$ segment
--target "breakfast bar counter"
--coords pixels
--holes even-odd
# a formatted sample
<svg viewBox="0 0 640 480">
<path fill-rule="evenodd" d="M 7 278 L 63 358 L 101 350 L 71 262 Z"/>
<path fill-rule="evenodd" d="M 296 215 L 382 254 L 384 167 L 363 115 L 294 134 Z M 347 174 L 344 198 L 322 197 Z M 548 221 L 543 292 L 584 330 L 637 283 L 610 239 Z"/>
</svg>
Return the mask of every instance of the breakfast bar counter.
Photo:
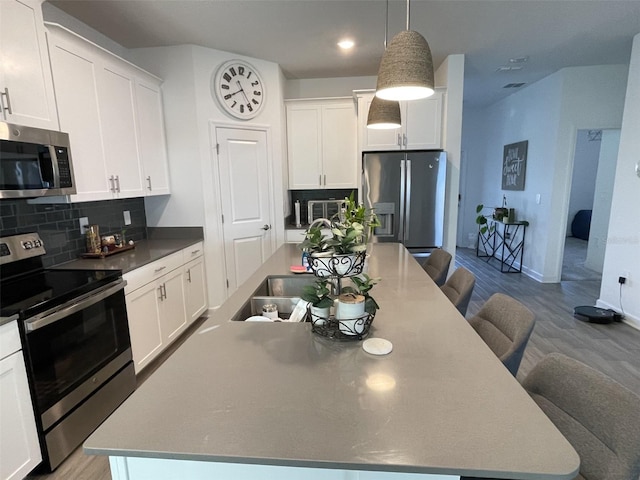
<svg viewBox="0 0 640 480">
<path fill-rule="evenodd" d="M 445 478 L 449 475 L 520 479 L 574 479 L 579 467 L 578 455 L 403 246 L 396 244 L 374 244 L 368 263 L 369 274 L 382 280 L 371 292 L 380 306 L 369 336 L 391 340 L 394 351 L 382 357 L 364 352 L 361 341 L 338 342 L 315 335 L 308 323 L 229 322 L 268 275 L 289 274 L 290 265 L 300 263 L 300 251 L 293 245 L 284 245 L 204 323 L 204 324 L 105 421 L 84 444 L 85 454 L 109 455 L 114 480 L 159 479 L 352 479 L 373 480 Z"/>
</svg>

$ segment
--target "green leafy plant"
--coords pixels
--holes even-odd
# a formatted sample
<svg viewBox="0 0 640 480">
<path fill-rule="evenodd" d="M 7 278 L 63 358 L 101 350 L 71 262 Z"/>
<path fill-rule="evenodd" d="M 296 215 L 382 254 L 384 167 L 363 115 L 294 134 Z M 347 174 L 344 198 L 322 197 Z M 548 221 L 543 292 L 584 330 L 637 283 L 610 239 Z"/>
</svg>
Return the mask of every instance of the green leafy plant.
<svg viewBox="0 0 640 480">
<path fill-rule="evenodd" d="M 376 310 L 380 308 L 376 301 L 369 293 L 374 286 L 379 282 L 380 278 L 372 278 L 367 274 L 361 274 L 350 278 L 354 286 L 346 286 L 342 289 L 342 293 L 358 294 L 365 297 L 365 311 L 368 313 L 375 313 Z"/>
<path fill-rule="evenodd" d="M 477 217 L 476 218 L 476 223 L 478 224 L 480 233 L 484 235 L 489 231 L 490 233 L 496 227 L 493 225 L 489 226 L 486 216 L 481 213 L 485 208 L 483 204 L 478 204 L 476 208 Z"/>
<path fill-rule="evenodd" d="M 321 227 L 318 225 L 312 226 L 306 231 L 304 240 L 297 246 L 304 251 L 312 253 L 323 253 L 325 252 L 330 253 L 331 249 L 329 244 L 327 242 L 328 238 L 322 234 Z"/>
<path fill-rule="evenodd" d="M 367 246 L 364 240 L 364 226 L 356 222 L 349 224 L 334 224 L 331 230 L 332 234 L 332 238 L 328 239 L 326 242 L 333 250 L 335 254 L 344 254 L 357 253 L 366 251 Z"/>
<path fill-rule="evenodd" d="M 363 243 L 367 243 L 368 238 L 374 228 L 380 226 L 381 224 L 373 209 L 367 209 L 362 203 L 358 204 L 355 200 L 355 193 L 353 190 L 349 197 L 345 197 L 344 202 L 344 207 L 341 212 L 336 216 L 340 219 L 339 223 L 346 225 L 357 223 L 363 226 Z"/>
<path fill-rule="evenodd" d="M 311 303 L 314 307 L 321 308 L 327 308 L 333 306 L 333 300 L 330 296 L 330 289 L 328 284 L 328 280 L 316 280 L 313 285 L 308 285 L 303 288 L 302 299 Z"/>
</svg>

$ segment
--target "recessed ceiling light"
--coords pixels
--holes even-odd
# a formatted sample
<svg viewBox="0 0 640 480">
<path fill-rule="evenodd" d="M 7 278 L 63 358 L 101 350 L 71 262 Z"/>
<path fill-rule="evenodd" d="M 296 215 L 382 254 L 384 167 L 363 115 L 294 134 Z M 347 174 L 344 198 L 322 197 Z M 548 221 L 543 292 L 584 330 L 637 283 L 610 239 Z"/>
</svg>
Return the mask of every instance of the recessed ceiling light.
<svg viewBox="0 0 640 480">
<path fill-rule="evenodd" d="M 525 63 L 528 61 L 529 57 L 530 56 L 524 56 L 520 57 L 509 58 L 509 63 L 514 63 L 516 64 L 521 63 Z"/>
<path fill-rule="evenodd" d="M 344 39 L 339 42 L 338 41 L 338 46 L 342 49 L 347 50 L 353 48 L 355 44 L 353 40 L 348 39 Z"/>
</svg>

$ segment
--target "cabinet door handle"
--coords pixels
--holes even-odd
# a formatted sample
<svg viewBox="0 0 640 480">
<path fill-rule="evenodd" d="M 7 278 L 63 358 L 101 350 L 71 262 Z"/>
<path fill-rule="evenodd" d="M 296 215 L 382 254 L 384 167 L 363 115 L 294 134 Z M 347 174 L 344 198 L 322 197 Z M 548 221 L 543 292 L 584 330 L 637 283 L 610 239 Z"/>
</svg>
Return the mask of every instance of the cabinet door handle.
<svg viewBox="0 0 640 480">
<path fill-rule="evenodd" d="M 397 135 L 397 145 L 400 146 L 402 145 L 401 135 L 399 132 Z"/>
<path fill-rule="evenodd" d="M 191 254 L 194 255 L 198 254 L 200 251 L 200 249 L 198 249 L 193 251 L 192 250 Z"/>
<path fill-rule="evenodd" d="M 189 268 L 187 271 L 187 277 L 188 277 L 187 279 L 190 284 L 192 282 L 191 277 L 191 273 Z"/>
<path fill-rule="evenodd" d="M 405 146 L 406 147 L 408 143 L 406 134 L 403 134 L 403 146 Z"/>
<path fill-rule="evenodd" d="M 164 284 L 163 282 L 162 287 L 164 298 L 165 299 L 167 299 L 166 286 L 165 282 Z"/>
<path fill-rule="evenodd" d="M 160 267 L 154 270 L 154 273 L 158 273 L 165 269 L 166 267 L 167 266 L 164 266 Z"/>
<path fill-rule="evenodd" d="M 108 180 L 110 185 L 109 191 L 113 193 L 115 193 L 115 180 L 113 175 L 111 176 L 110 176 Z"/>
<path fill-rule="evenodd" d="M 163 299 L 163 291 L 162 286 L 161 284 L 158 288 L 158 289 L 160 296 L 157 298 L 161 301 L 163 301 L 164 297 Z"/>
<path fill-rule="evenodd" d="M 152 189 L 152 187 L 151 178 L 152 177 L 148 176 L 146 178 L 148 185 L 147 189 L 151 191 Z"/>
<path fill-rule="evenodd" d="M 6 107 L 3 100 L 2 104 L 2 107 L 6 110 L 8 114 L 12 114 L 12 110 L 10 100 L 9 92 L 7 87 L 5 87 L 4 92 L 0 94 L 0 96 L 2 96 L 6 98 Z"/>
<path fill-rule="evenodd" d="M 117 187 L 117 192 L 119 193 L 121 192 L 120 185 L 119 175 L 117 175 L 115 176 L 115 180 Z"/>
<path fill-rule="evenodd" d="M 327 174 L 323 175 L 324 183 L 325 187 L 327 183 L 326 182 L 326 175 Z"/>
<path fill-rule="evenodd" d="M 322 186 L 322 175 L 319 175 L 319 186 Z"/>
</svg>

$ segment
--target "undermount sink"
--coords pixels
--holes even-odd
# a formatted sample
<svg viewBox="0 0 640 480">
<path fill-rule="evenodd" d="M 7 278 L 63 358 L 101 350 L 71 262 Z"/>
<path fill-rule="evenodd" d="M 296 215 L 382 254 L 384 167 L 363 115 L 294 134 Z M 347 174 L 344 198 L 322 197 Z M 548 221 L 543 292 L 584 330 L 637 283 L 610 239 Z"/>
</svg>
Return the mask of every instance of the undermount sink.
<svg viewBox="0 0 640 480">
<path fill-rule="evenodd" d="M 299 301 L 303 292 L 303 288 L 308 285 L 312 285 L 317 279 L 311 275 L 280 275 L 276 276 L 267 276 L 264 280 L 257 288 L 240 310 L 231 320 L 234 321 L 243 321 L 250 316 L 262 314 L 262 306 L 266 304 L 275 304 L 278 308 L 279 316 L 284 319 L 288 318 Z"/>
</svg>

